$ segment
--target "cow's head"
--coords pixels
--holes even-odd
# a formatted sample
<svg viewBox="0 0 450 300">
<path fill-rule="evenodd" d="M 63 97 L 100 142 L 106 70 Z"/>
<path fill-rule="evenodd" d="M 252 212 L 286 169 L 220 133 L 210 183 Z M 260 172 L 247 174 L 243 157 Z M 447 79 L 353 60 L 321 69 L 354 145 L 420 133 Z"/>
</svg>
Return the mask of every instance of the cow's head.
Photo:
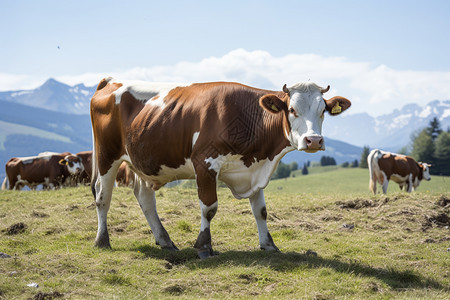
<svg viewBox="0 0 450 300">
<path fill-rule="evenodd" d="M 344 97 L 336 96 L 328 100 L 323 98 L 323 94 L 329 90 L 329 86 L 325 89 L 311 82 L 296 84 L 290 87 L 283 86 L 283 90 L 288 96 L 282 99 L 272 94 L 261 97 L 260 104 L 265 110 L 273 114 L 284 113 L 286 121 L 288 126 L 285 126 L 285 135 L 293 147 L 299 150 L 313 153 L 319 150 L 325 150 L 324 140 L 321 134 L 325 111 L 334 116 L 339 114 L 347 109 L 351 106 L 351 102 Z"/>
<path fill-rule="evenodd" d="M 427 180 L 427 181 L 431 180 L 431 177 L 429 171 L 429 167 L 431 167 L 431 164 L 430 164 L 419 162 L 419 168 L 420 166 L 423 172 L 423 179 Z"/>
<path fill-rule="evenodd" d="M 84 167 L 82 163 L 81 158 L 75 155 L 68 155 L 59 161 L 60 166 L 61 165 L 67 166 L 68 171 L 71 175 L 75 175 L 81 173 L 84 169 Z"/>
</svg>

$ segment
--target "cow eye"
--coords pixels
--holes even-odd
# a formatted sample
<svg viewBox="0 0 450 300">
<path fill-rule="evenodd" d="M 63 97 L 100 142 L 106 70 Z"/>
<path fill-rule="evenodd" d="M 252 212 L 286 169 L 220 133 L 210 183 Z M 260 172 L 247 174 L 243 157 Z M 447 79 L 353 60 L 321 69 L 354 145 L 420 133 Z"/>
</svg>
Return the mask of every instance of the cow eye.
<svg viewBox="0 0 450 300">
<path fill-rule="evenodd" d="M 292 106 L 289 111 L 291 112 L 289 113 L 295 114 L 295 110 Z"/>
</svg>

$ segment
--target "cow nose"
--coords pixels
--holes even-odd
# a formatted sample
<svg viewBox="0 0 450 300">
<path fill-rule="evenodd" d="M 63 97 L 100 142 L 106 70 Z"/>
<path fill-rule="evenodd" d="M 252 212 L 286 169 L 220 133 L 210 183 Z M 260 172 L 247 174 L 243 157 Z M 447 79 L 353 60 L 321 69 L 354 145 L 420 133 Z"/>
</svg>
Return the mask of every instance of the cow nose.
<svg viewBox="0 0 450 300">
<path fill-rule="evenodd" d="M 308 136 L 304 138 L 307 146 L 307 149 L 314 150 L 319 150 L 322 148 L 323 142 L 323 137 L 319 136 Z"/>
</svg>

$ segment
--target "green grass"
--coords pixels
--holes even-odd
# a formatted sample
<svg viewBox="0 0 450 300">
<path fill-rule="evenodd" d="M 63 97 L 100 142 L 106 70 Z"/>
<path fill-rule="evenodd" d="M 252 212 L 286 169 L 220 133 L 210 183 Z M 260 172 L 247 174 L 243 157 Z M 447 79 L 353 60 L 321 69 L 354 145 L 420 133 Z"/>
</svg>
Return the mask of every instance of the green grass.
<svg viewBox="0 0 450 300">
<path fill-rule="evenodd" d="M 312 171 L 310 175 L 272 181 L 266 189 L 268 224 L 274 240 L 282 252 L 272 253 L 259 250 L 256 226 L 248 201 L 234 199 L 227 189 L 219 188 L 219 209 L 212 223 L 211 231 L 214 249 L 220 254 L 210 259 L 198 260 L 193 246 L 200 227 L 200 211 L 195 189 L 182 187 L 164 188 L 156 193 L 159 213 L 163 223 L 180 251 L 174 253 L 162 250 L 157 246 L 131 189 L 115 188 L 108 218 L 112 250 L 99 249 L 93 246 L 97 227 L 96 210 L 89 187 L 71 188 L 55 191 L 0 191 L 0 252 L 9 254 L 12 258 L 0 258 L 0 299 L 23 299 L 35 297 L 38 293 L 49 296 L 62 294 L 64 298 L 82 299 L 105 298 L 128 299 L 159 298 L 247 298 L 362 299 L 418 298 L 437 299 L 449 299 L 450 293 L 449 228 L 434 221 L 438 216 L 449 215 L 450 206 L 442 207 L 436 202 L 450 198 L 450 178 L 433 176 L 431 182 L 423 182 L 415 193 L 400 192 L 396 184 L 391 184 L 387 195 L 371 195 L 368 190 L 368 174 L 366 169 L 338 169 Z M 15 234 L 8 234 L 8 229 L 21 222 L 26 225 L 25 231 Z M 27 287 L 31 282 L 39 283 L 39 288 Z M 352 230 L 343 225 L 353 225 Z"/>
</svg>

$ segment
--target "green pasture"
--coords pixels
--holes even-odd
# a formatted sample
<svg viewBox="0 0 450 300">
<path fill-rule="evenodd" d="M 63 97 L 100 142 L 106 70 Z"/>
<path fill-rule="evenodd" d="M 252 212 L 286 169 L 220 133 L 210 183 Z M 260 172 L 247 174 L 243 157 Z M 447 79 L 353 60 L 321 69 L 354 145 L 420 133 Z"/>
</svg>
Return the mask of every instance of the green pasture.
<svg viewBox="0 0 450 300">
<path fill-rule="evenodd" d="M 450 177 L 433 176 L 431 182 L 423 182 L 416 192 L 410 194 L 399 191 L 398 186 L 392 182 L 387 195 L 371 195 L 368 190 L 368 169 L 332 168 L 310 170 L 310 174 L 272 181 L 266 189 L 266 197 L 269 229 L 280 252 L 266 252 L 259 250 L 256 225 L 247 200 L 236 200 L 226 188 L 219 188 L 219 208 L 211 227 L 212 243 L 217 255 L 205 260 L 198 260 L 193 246 L 200 228 L 200 211 L 195 189 L 185 185 L 162 189 L 156 192 L 160 218 L 180 251 L 172 252 L 161 250 L 155 243 L 149 227 L 130 188 L 115 188 L 108 221 L 112 250 L 94 248 L 97 220 L 93 198 L 89 187 L 68 188 L 54 191 L 0 191 L 0 251 L 11 257 L 0 258 L 0 299 L 42 299 L 46 297 L 74 299 L 166 299 L 219 298 L 246 299 L 250 298 L 273 299 L 450 299 L 450 237 L 449 233 L 450 193 Z M 38 287 L 26 286 L 37 282 Z"/>
</svg>

